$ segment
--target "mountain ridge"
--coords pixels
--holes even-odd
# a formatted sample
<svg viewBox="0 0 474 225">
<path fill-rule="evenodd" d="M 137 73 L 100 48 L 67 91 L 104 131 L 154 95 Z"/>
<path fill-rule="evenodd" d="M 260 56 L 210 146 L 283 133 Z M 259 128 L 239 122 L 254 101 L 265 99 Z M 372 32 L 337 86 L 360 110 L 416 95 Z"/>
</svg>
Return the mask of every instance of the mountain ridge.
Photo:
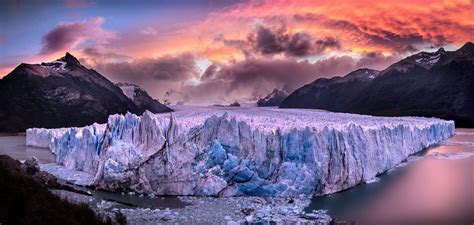
<svg viewBox="0 0 474 225">
<path fill-rule="evenodd" d="M 169 112 L 174 111 L 157 100 L 152 98 L 144 89 L 137 85 L 128 83 L 116 83 L 116 84 L 123 92 L 128 98 L 134 102 L 137 107 L 144 110 L 148 110 L 153 113 L 165 112 Z"/>
<path fill-rule="evenodd" d="M 279 106 L 284 99 L 288 96 L 288 93 L 286 91 L 278 89 L 275 88 L 271 93 L 264 97 L 257 100 L 257 106 L 261 107 L 278 106 Z"/>
<path fill-rule="evenodd" d="M 455 120 L 457 126 L 464 127 L 474 127 L 474 43 L 468 42 L 456 51 L 445 51 L 442 47 L 435 52 L 421 52 L 407 57 L 389 66 L 372 79 L 365 81 L 345 81 L 353 71 L 345 76 L 328 79 L 320 79 L 299 88 L 292 93 L 280 104 L 280 108 L 315 108 L 338 112 L 365 114 L 380 116 L 414 116 L 437 117 L 444 119 Z"/>
<path fill-rule="evenodd" d="M 0 80 L 0 132 L 22 132 L 29 127 L 40 127 L 49 128 L 79 126 L 83 126 L 97 122 L 106 122 L 109 114 L 132 112 L 136 114 L 142 114 L 146 109 L 140 107 L 124 95 L 121 89 L 95 70 L 84 67 L 72 54 L 66 52 L 65 56 L 51 62 L 44 62 L 40 64 L 32 64 L 22 63 Z"/>
</svg>

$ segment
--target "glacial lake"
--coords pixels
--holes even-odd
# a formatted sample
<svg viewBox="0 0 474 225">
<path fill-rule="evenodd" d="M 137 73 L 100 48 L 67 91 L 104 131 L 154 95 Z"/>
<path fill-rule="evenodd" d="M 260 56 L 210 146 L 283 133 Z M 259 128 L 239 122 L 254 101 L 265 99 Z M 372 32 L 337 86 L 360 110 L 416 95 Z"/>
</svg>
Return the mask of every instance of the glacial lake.
<svg viewBox="0 0 474 225">
<path fill-rule="evenodd" d="M 327 196 L 314 197 L 306 210 L 308 212 L 314 209 L 326 209 L 330 215 L 336 218 L 349 221 L 355 221 L 361 224 L 465 224 L 474 224 L 474 129 L 456 129 L 455 136 L 445 141 L 438 146 L 430 148 L 411 157 L 399 167 L 380 175 L 378 181 L 371 183 L 359 185 L 351 189 Z M 54 156 L 48 149 L 30 147 L 26 146 L 25 136 L 0 136 L 0 154 L 6 154 L 22 161 L 30 156 L 36 156 L 42 164 L 54 162 Z M 143 207 L 160 208 L 168 207 L 172 208 L 185 206 L 176 198 L 159 198 L 155 200 L 151 198 L 92 191 L 95 196 L 105 199 L 110 199 Z"/>
<path fill-rule="evenodd" d="M 187 204 L 175 197 L 161 197 L 151 198 L 147 196 L 142 196 L 135 194 L 132 195 L 127 193 L 117 193 L 95 190 L 84 187 L 73 185 L 74 188 L 84 191 L 90 192 L 94 196 L 94 201 L 90 202 L 92 204 L 98 204 L 102 199 L 104 200 L 122 203 L 115 208 L 132 208 L 136 207 L 157 209 L 158 208 L 162 209 L 169 208 L 181 208 L 186 206 Z M 55 157 L 48 148 L 42 148 L 26 146 L 26 136 L 0 136 L 0 155 L 8 155 L 18 160 L 24 160 L 31 156 L 37 157 L 40 163 L 52 163 L 55 161 Z"/>
<path fill-rule="evenodd" d="M 438 146 L 430 148 L 409 158 L 405 166 L 400 167 L 379 176 L 379 181 L 372 183 L 359 185 L 351 189 L 327 196 L 314 197 L 305 211 L 310 211 L 314 209 L 328 209 L 328 214 L 336 218 L 349 221 L 355 221 L 361 224 L 444 224 L 448 225 L 467 224 L 472 225 L 474 221 L 474 129 L 456 129 L 455 136 L 445 141 Z"/>
</svg>

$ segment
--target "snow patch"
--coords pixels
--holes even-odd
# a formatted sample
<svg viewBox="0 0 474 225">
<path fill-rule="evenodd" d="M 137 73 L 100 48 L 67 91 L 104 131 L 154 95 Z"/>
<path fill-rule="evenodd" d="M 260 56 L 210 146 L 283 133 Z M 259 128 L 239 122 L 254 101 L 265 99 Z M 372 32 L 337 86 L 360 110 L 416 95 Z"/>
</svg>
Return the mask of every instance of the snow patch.
<svg viewBox="0 0 474 225">
<path fill-rule="evenodd" d="M 46 63 L 41 63 L 41 67 L 55 71 L 61 72 L 62 71 L 66 71 L 66 67 L 67 63 L 63 61 L 59 61 L 57 60 L 55 61 L 54 61 Z"/>
<path fill-rule="evenodd" d="M 376 177 L 373 178 L 365 181 L 366 184 L 376 183 L 380 181 L 380 178 Z"/>
<path fill-rule="evenodd" d="M 415 59 L 415 62 L 422 66 L 426 68 L 430 68 L 440 60 L 441 54 L 432 55 L 426 54 L 421 54 L 421 58 Z"/>
<path fill-rule="evenodd" d="M 133 100 L 135 96 L 135 91 L 136 87 L 132 86 L 119 86 L 122 91 L 129 99 Z"/>
</svg>

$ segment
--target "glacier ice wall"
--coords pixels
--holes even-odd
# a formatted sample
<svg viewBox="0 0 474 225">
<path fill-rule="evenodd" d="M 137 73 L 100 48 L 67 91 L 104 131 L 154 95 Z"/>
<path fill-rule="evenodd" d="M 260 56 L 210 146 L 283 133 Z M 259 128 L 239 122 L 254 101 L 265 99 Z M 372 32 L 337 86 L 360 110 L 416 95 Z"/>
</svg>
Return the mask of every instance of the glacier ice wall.
<svg viewBox="0 0 474 225">
<path fill-rule="evenodd" d="M 392 118 L 325 112 L 313 110 L 245 108 L 197 108 L 190 110 L 184 110 L 169 114 L 152 114 L 147 112 L 141 117 L 131 114 L 110 116 L 106 125 L 94 125 L 82 128 L 55 129 L 49 132 L 39 129 L 30 129 L 27 133 L 29 144 L 48 145 L 56 156 L 57 163 L 71 169 L 87 172 L 95 176 L 92 185 L 109 190 L 131 190 L 143 193 L 165 195 L 238 196 L 242 195 L 275 196 L 323 195 L 343 190 L 372 179 L 377 175 L 393 168 L 409 156 L 454 135 L 454 122 L 431 118 L 404 117 Z"/>
<path fill-rule="evenodd" d="M 54 140 L 54 139 L 59 137 L 63 135 L 67 130 L 68 128 L 49 129 L 41 128 L 31 128 L 26 130 L 26 144 L 30 146 L 40 147 L 47 148 L 52 147 L 51 144 Z"/>
</svg>

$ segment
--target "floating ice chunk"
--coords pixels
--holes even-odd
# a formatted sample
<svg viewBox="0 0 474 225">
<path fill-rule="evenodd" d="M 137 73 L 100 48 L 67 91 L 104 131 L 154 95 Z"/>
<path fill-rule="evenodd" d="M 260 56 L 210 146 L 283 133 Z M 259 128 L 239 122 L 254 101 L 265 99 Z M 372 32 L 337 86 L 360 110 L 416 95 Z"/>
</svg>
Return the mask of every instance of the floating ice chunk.
<svg viewBox="0 0 474 225">
<path fill-rule="evenodd" d="M 40 169 L 54 175 L 55 176 L 66 181 L 79 185 L 84 186 L 91 185 L 94 179 L 94 176 L 88 173 L 83 172 L 74 170 L 68 169 L 64 167 L 53 163 L 48 163 L 50 164 L 40 164 Z"/>
<path fill-rule="evenodd" d="M 365 183 L 369 184 L 374 183 L 376 183 L 380 181 L 380 178 L 379 177 L 375 177 L 371 179 L 365 181 Z"/>
<path fill-rule="evenodd" d="M 474 152 L 465 152 L 447 153 L 442 153 L 436 152 L 426 156 L 425 158 L 429 159 L 448 160 L 456 160 L 468 158 L 474 156 Z"/>
<path fill-rule="evenodd" d="M 455 134 L 458 135 L 474 135 L 474 132 L 468 132 L 460 131 L 456 131 Z"/>
</svg>

